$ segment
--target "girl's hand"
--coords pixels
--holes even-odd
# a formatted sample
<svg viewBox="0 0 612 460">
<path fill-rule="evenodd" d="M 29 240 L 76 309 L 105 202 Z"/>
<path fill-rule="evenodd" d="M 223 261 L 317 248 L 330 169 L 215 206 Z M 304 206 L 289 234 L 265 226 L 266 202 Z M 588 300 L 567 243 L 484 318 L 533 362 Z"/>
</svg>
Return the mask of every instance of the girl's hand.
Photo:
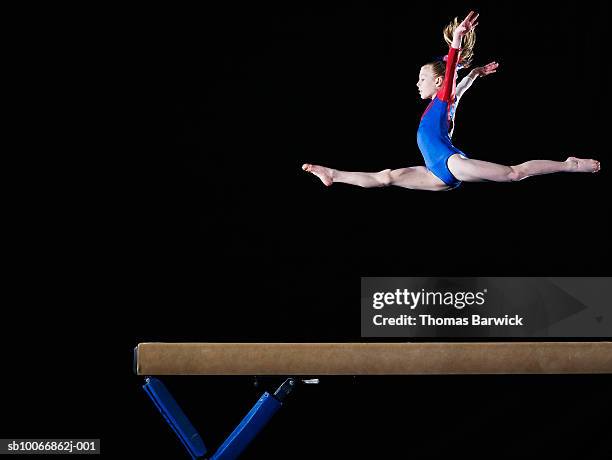
<svg viewBox="0 0 612 460">
<path fill-rule="evenodd" d="M 471 10 L 464 20 L 458 25 L 453 34 L 453 39 L 461 39 L 466 34 L 475 28 L 478 24 L 477 20 L 479 15 Z"/>
<path fill-rule="evenodd" d="M 484 66 L 474 68 L 471 72 L 475 76 L 484 76 L 495 73 L 496 72 L 499 65 L 498 63 L 494 61 Z"/>
</svg>

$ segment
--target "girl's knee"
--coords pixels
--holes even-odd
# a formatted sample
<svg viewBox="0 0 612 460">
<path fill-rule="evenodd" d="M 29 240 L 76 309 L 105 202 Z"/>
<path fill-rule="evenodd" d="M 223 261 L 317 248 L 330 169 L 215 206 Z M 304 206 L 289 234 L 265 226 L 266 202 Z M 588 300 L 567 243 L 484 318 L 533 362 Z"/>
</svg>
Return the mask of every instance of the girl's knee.
<svg viewBox="0 0 612 460">
<path fill-rule="evenodd" d="M 377 179 L 380 184 L 380 186 L 384 187 L 392 185 L 393 181 L 392 171 L 391 169 L 387 169 L 377 173 Z"/>
<path fill-rule="evenodd" d="M 509 169 L 507 176 L 508 180 L 513 182 L 522 180 L 525 176 L 525 175 L 519 166 L 510 166 Z"/>
</svg>

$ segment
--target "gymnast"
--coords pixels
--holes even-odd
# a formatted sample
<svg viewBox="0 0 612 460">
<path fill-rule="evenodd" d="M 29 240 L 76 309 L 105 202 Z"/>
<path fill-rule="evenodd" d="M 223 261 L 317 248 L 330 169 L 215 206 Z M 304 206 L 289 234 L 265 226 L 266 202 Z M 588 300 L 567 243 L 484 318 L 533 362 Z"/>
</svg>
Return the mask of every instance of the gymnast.
<svg viewBox="0 0 612 460">
<path fill-rule="evenodd" d="M 472 10 L 461 23 L 456 19 L 446 26 L 444 33 L 445 41 L 450 45 L 448 54 L 444 59 L 428 63 L 421 67 L 417 85 L 421 99 L 432 99 L 422 116 L 417 133 L 417 142 L 426 166 L 416 166 L 392 170 L 388 169 L 378 172 L 348 172 L 311 164 L 303 164 L 302 169 L 315 175 L 327 186 L 337 182 L 350 184 L 368 188 L 392 185 L 412 189 L 435 191 L 450 190 L 459 186 L 462 181 L 471 182 L 487 181 L 502 182 L 515 182 L 531 176 L 561 172 L 598 172 L 601 164 L 596 160 L 568 157 L 565 161 L 535 160 L 512 166 L 507 166 L 470 158 L 452 144 L 451 140 L 457 103 L 477 77 L 495 73 L 499 64 L 495 62 L 474 69 L 456 86 L 457 66 L 469 67 L 472 59 L 478 15 Z"/>
</svg>

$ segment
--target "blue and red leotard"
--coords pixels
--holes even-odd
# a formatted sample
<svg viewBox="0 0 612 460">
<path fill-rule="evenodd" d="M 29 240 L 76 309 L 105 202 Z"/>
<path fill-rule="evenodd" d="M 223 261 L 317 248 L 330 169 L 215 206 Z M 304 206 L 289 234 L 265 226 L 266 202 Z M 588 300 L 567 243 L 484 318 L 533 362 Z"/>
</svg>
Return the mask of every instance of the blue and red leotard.
<svg viewBox="0 0 612 460">
<path fill-rule="evenodd" d="M 467 157 L 463 152 L 453 146 L 449 134 L 450 123 L 454 118 L 455 105 L 456 101 L 455 91 L 456 69 L 460 50 L 450 47 L 447 59 L 445 76 L 443 85 L 426 109 L 421 118 L 417 133 L 417 143 L 425 161 L 426 167 L 437 177 L 451 187 L 457 187 L 461 183 L 448 169 L 447 162 L 450 156 L 457 153 Z"/>
</svg>

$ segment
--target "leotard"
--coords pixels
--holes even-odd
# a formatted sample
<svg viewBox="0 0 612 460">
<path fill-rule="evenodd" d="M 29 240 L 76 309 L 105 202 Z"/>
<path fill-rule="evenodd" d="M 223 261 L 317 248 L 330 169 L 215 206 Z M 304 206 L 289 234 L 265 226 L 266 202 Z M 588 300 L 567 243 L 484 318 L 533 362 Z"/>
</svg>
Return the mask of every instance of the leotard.
<svg viewBox="0 0 612 460">
<path fill-rule="evenodd" d="M 436 176 L 448 185 L 454 188 L 460 185 L 461 181 L 454 177 L 448 167 L 447 162 L 450 156 L 458 154 L 468 157 L 463 152 L 453 146 L 449 134 L 449 127 L 454 118 L 456 99 L 455 92 L 456 70 L 460 50 L 450 47 L 447 59 L 444 83 L 423 114 L 417 132 L 417 143 L 425 161 L 426 167 Z"/>
</svg>

